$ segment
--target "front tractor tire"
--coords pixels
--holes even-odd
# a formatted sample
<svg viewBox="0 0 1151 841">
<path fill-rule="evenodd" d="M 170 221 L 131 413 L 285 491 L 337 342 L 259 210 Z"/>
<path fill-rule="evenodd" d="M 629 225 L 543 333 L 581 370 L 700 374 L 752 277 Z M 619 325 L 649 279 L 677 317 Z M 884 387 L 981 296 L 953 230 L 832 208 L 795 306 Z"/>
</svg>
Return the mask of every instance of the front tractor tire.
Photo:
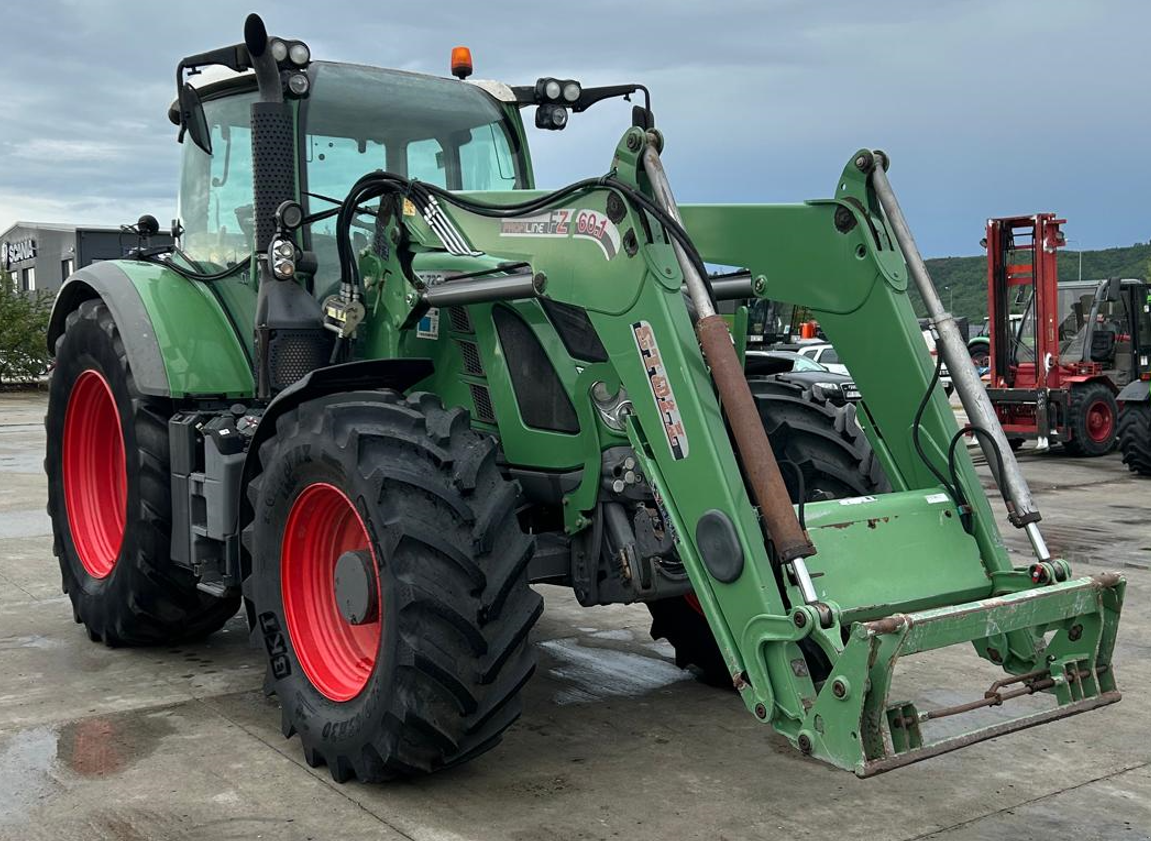
<svg viewBox="0 0 1151 841">
<path fill-rule="evenodd" d="M 780 380 L 765 380 L 751 383 L 763 423 L 793 504 L 799 501 L 799 484 L 795 470 L 802 472 L 804 499 L 809 502 L 888 492 L 890 486 L 863 431 L 857 422 L 855 405 L 835 406 L 809 388 Z M 675 650 L 676 662 L 681 668 L 695 667 L 703 681 L 711 685 L 732 687 L 732 678 L 696 597 L 691 595 L 647 603 L 653 618 L 651 634 L 654 639 L 666 638 Z"/>
<path fill-rule="evenodd" d="M 515 509 L 517 490 L 496 468 L 496 442 L 471 430 L 465 411 L 444 409 L 435 396 L 376 391 L 338 394 L 303 403 L 277 420 L 276 434 L 259 447 L 260 472 L 247 489 L 254 516 L 244 533 L 253 564 L 244 589 L 256 616 L 253 632 L 268 655 L 268 688 L 280 698 L 284 736 L 300 736 L 306 761 L 314 767 L 325 763 L 334 779 L 373 782 L 428 773 L 469 760 L 494 746 L 521 712 L 520 691 L 536 667 L 527 635 L 542 612 L 542 600 L 528 585 L 526 568 L 535 544 L 520 530 Z"/>
<path fill-rule="evenodd" d="M 1144 476 L 1151 476 L 1151 404 L 1144 402 L 1126 404 L 1120 414 L 1119 429 L 1119 445 L 1123 462 L 1131 472 Z"/>
<path fill-rule="evenodd" d="M 55 344 L 56 363 L 49 386 L 46 461 L 49 494 L 48 507 L 64 591 L 69 595 L 76 621 L 85 625 L 90 638 L 113 646 L 169 643 L 202 637 L 218 629 L 237 612 L 238 598 L 220 598 L 198 591 L 192 573 L 173 564 L 170 558 L 171 502 L 167 422 L 171 411 L 168 401 L 147 397 L 138 392 L 116 323 L 102 300 L 87 300 L 67 316 L 65 330 Z"/>
<path fill-rule="evenodd" d="M 1099 382 L 1088 382 L 1073 386 L 1070 397 L 1068 425 L 1071 431 L 1071 439 L 1064 444 L 1065 450 L 1072 455 L 1088 457 L 1099 457 L 1111 452 L 1117 441 L 1117 425 L 1118 407 L 1114 392 L 1106 385 Z"/>
</svg>

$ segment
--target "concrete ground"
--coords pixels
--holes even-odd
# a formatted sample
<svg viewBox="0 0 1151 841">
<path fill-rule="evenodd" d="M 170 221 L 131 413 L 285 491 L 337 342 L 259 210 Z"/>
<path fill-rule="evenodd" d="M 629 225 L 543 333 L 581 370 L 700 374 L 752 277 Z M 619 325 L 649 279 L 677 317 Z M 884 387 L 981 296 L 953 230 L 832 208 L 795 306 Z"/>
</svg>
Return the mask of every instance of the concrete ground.
<svg viewBox="0 0 1151 841">
<path fill-rule="evenodd" d="M 1102 710 L 1005 737 L 865 781 L 804 758 L 748 715 L 733 694 L 706 687 L 675 667 L 667 647 L 651 642 L 644 608 L 580 609 L 564 591 L 545 587 L 548 610 L 534 633 L 541 667 L 525 692 L 527 710 L 500 747 L 467 766 L 418 781 L 379 786 L 341 785 L 303 763 L 298 742 L 281 738 L 276 700 L 263 697 L 261 657 L 249 649 L 240 617 L 204 643 L 168 649 L 113 650 L 88 642 L 60 591 L 45 507 L 43 396 L 0 395 L 0 838 L 7 839 L 434 839 L 758 839 L 1064 839 L 1151 840 L 1151 483 L 1132 478 L 1114 456 L 1091 461 L 1024 455 L 1024 466 L 1046 514 L 1048 541 L 1087 574 L 1114 568 L 1128 576 L 1127 605 L 1115 660 L 1124 702 Z M 991 679 L 968 652 L 945 650 L 913 673 L 961 681 L 930 698 L 975 697 Z"/>
</svg>

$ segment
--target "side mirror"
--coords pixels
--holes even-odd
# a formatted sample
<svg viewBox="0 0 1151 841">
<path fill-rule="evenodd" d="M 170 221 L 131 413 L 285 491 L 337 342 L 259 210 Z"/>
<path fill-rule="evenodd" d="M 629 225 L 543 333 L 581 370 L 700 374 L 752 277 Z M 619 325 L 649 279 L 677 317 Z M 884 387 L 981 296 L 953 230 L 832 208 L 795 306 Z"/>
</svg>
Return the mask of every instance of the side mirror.
<svg viewBox="0 0 1151 841">
<path fill-rule="evenodd" d="M 212 155 L 212 145 L 210 131 L 198 92 L 190 83 L 185 82 L 180 89 L 178 101 L 180 124 L 179 142 L 183 142 L 185 133 L 190 137 L 193 143 L 208 155 Z"/>
<path fill-rule="evenodd" d="M 1107 301 L 1112 302 L 1118 302 L 1121 298 L 1121 289 L 1122 285 L 1121 278 L 1110 278 L 1107 282 L 1106 292 L 1105 296 Z"/>
</svg>

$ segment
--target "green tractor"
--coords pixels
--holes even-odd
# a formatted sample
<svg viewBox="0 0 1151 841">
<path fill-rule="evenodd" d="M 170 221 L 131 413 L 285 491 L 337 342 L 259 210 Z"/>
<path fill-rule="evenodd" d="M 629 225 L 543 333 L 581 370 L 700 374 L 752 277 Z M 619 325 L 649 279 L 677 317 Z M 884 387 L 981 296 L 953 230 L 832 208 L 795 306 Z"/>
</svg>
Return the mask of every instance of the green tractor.
<svg viewBox="0 0 1151 841">
<path fill-rule="evenodd" d="M 149 244 L 156 220 L 143 217 L 130 255 L 78 270 L 60 290 L 48 339 L 57 359 L 50 390 L 47 461 L 56 551 L 76 621 L 107 645 L 167 644 L 212 633 L 244 606 L 254 642 L 267 656 L 267 687 L 280 698 L 285 736 L 299 735 L 307 762 L 327 765 L 335 779 L 383 780 L 457 765 L 493 747 L 521 711 L 520 693 L 536 663 L 529 635 L 544 606 L 532 583 L 566 584 L 583 606 L 644 602 L 680 660 L 736 691 L 749 713 L 803 753 L 864 776 L 1119 700 L 1111 658 L 1125 582 L 1113 573 L 1079 578 L 1045 546 L 1036 509 L 951 318 L 940 304 L 886 176 L 887 156 L 863 149 L 848 160 L 831 198 L 789 205 L 677 205 L 659 155 L 665 143 L 642 84 L 590 87 L 555 77 L 520 86 L 468 80 L 471 59 L 460 50 L 450 78 L 315 61 L 303 41 L 271 37 L 252 15 L 242 43 L 183 58 L 171 116 L 184 140 L 177 249 Z M 781 388 L 753 397 L 717 302 L 751 297 L 809 308 L 850 368 L 864 399 L 842 410 Z M 551 192 L 536 189 L 520 112 L 532 107 L 536 126 L 553 130 L 603 99 L 642 96 L 601 174 Z M 925 708 L 887 697 L 899 657 L 963 643 L 1007 673 L 969 703 Z M 907 299 L 915 282 L 940 334 L 939 344 L 1006 503 L 1006 523 L 1026 531 L 1035 559 L 1013 566 Z M 934 720 L 1000 704 L 1026 694 L 1048 702 L 986 727 L 933 731 Z M 711 283 L 706 265 L 749 266 L 743 275 Z M 233 73 L 195 88 L 186 78 L 211 65 Z"/>
<path fill-rule="evenodd" d="M 1144 476 L 1151 476 L 1151 390 L 1147 382 L 1151 377 L 1151 363 L 1148 358 L 1148 354 L 1144 353 L 1139 361 L 1141 368 L 1140 379 L 1129 382 L 1116 398 L 1119 406 L 1118 443 L 1123 462 L 1131 472 Z M 1144 300 L 1138 303 L 1144 325 L 1151 320 L 1151 292 L 1148 292 Z M 1144 346 L 1151 347 L 1151 333 L 1142 337 Z"/>
<path fill-rule="evenodd" d="M 1118 395 L 1117 400 L 1120 407 L 1118 429 L 1118 443 L 1123 462 L 1131 472 L 1144 476 L 1151 476 L 1151 391 L 1145 381 L 1136 381 L 1131 383 Z"/>
</svg>

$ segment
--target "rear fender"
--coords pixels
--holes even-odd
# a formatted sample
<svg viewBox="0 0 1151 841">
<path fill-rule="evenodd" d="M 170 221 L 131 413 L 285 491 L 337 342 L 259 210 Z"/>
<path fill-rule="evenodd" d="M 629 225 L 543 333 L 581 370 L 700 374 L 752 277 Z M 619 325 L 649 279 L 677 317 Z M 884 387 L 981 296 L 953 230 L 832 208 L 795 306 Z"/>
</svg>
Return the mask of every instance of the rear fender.
<svg viewBox="0 0 1151 841">
<path fill-rule="evenodd" d="M 1118 390 L 1113 381 L 1107 377 L 1096 375 L 1067 375 L 1061 377 L 1061 381 L 1066 385 L 1079 385 L 1087 383 L 1100 383 L 1106 386 L 1115 394 Z"/>
<path fill-rule="evenodd" d="M 219 299 L 205 284 L 191 281 L 162 266 L 140 261 L 119 260 L 99 262 L 83 268 L 68 278 L 58 294 L 51 316 L 47 340 L 50 353 L 64 330 L 67 317 L 82 301 L 98 297 L 108 306 L 119 331 L 138 388 L 143 394 L 164 397 L 210 396 L 236 398 L 249 397 L 255 392 L 248 349 Z M 250 288 L 239 279 L 228 281 L 243 293 Z"/>
<path fill-rule="evenodd" d="M 1151 385 L 1145 380 L 1134 380 L 1126 385 L 1115 398 L 1121 406 L 1127 403 L 1145 403 L 1151 401 Z"/>
</svg>

